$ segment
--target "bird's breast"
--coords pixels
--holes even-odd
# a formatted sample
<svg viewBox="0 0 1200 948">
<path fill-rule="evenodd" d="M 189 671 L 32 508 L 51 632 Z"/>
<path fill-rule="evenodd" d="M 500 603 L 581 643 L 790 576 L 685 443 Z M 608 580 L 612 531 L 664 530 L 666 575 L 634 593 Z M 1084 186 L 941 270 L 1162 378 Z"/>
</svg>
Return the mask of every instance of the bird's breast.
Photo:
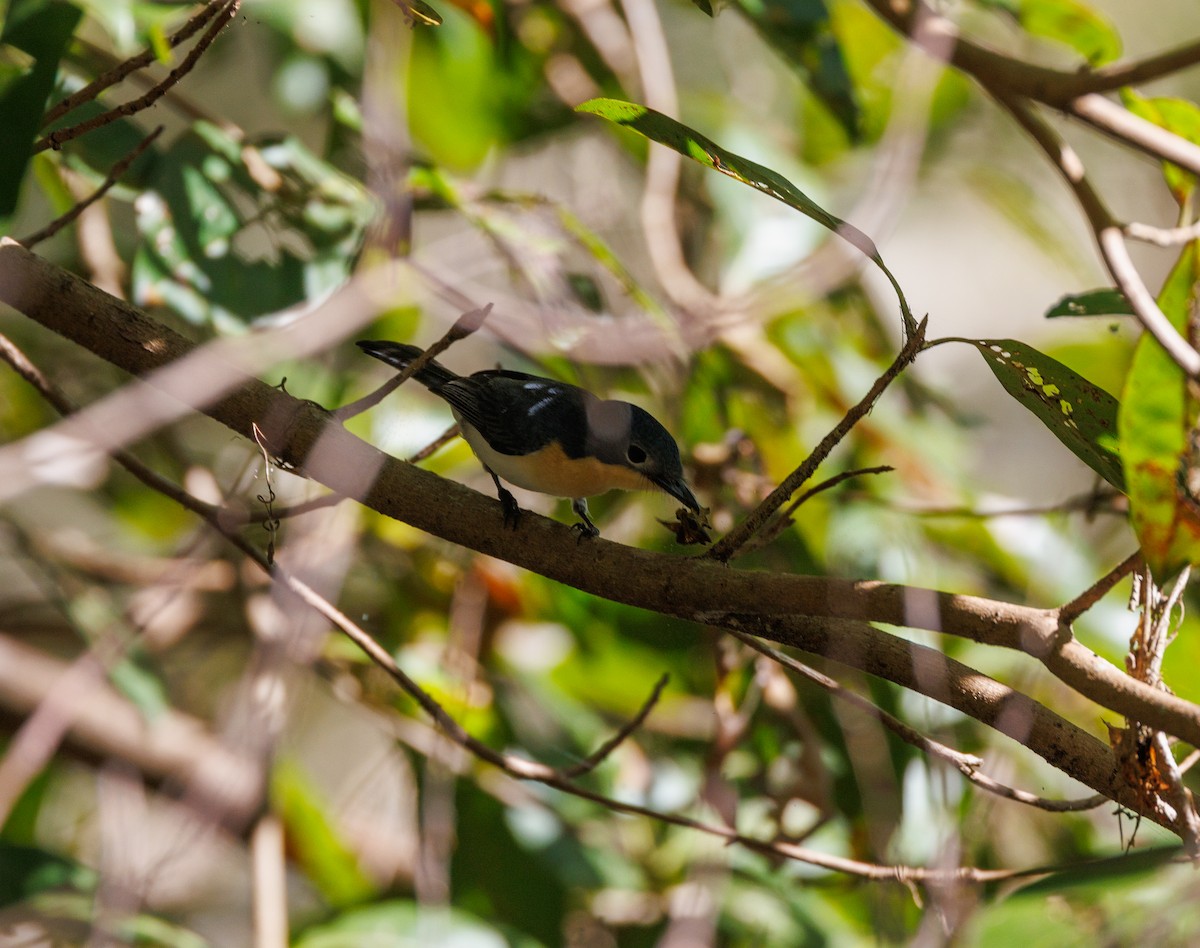
<svg viewBox="0 0 1200 948">
<path fill-rule="evenodd" d="M 556 441 L 533 453 L 521 456 L 507 455 L 494 451 L 474 426 L 459 420 L 463 435 L 477 457 L 501 479 L 515 486 L 560 497 L 573 498 L 593 496 L 614 489 L 645 489 L 653 487 L 642 475 L 626 467 L 605 463 L 593 458 L 569 458 Z"/>
</svg>

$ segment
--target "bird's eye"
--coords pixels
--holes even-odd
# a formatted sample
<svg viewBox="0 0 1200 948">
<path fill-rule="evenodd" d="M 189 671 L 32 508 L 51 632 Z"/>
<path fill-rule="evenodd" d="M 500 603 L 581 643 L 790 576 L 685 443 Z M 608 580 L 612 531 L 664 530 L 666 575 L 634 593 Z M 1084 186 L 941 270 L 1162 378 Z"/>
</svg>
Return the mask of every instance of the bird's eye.
<svg viewBox="0 0 1200 948">
<path fill-rule="evenodd" d="M 645 462 L 647 458 L 647 454 L 643 448 L 636 444 L 631 444 L 627 450 L 627 458 L 632 464 L 639 465 Z"/>
</svg>

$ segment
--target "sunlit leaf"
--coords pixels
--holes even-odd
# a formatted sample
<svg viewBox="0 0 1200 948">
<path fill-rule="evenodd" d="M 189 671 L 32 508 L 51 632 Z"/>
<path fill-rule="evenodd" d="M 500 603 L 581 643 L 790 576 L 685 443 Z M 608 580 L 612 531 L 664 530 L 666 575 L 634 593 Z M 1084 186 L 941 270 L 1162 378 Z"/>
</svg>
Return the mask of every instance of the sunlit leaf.
<svg viewBox="0 0 1200 948">
<path fill-rule="evenodd" d="M 1120 36 L 1111 22 L 1089 5 L 1078 0 L 979 0 L 981 5 L 1001 10 L 1015 18 L 1027 33 L 1061 43 L 1072 48 L 1082 55 L 1090 65 L 1097 66 L 1114 60 L 1121 55 L 1122 47 Z"/>
<path fill-rule="evenodd" d="M 1047 311 L 1046 318 L 1084 316 L 1125 315 L 1133 315 L 1133 310 L 1128 300 L 1120 290 L 1113 288 L 1102 288 L 1078 294 L 1070 294 L 1063 297 Z"/>
<path fill-rule="evenodd" d="M 1121 452 L 1130 498 L 1131 518 L 1145 559 L 1159 581 L 1184 564 L 1200 562 L 1200 511 L 1195 500 L 1197 490 L 1189 475 L 1196 446 L 1191 441 L 1196 411 L 1188 395 L 1186 375 L 1150 333 L 1140 338 L 1123 392 L 1119 427 Z M 1200 271 L 1200 244 L 1188 244 L 1160 293 L 1159 306 L 1175 328 L 1185 333 Z"/>
<path fill-rule="evenodd" d="M 1115 398 L 1058 361 L 1019 341 L 1008 339 L 964 340 L 974 345 L 1008 393 L 1036 416 L 1076 456 L 1117 489 L 1124 490 L 1124 478 L 1117 450 L 1117 427 L 1118 403 Z"/>
<path fill-rule="evenodd" d="M 0 55 L 0 127 L 3 131 L 3 145 L 0 149 L 0 232 L 6 228 L 7 219 L 14 213 L 32 147 L 56 79 L 59 62 L 80 20 L 80 11 L 74 6 L 60 0 L 10 0 L 0 36 L 0 54 L 5 44 L 20 53 L 11 57 Z"/>
<path fill-rule="evenodd" d="M 578 111 L 594 114 L 635 131 L 688 157 L 709 168 L 720 172 L 775 198 L 818 222 L 856 247 L 876 263 L 892 284 L 899 301 L 907 330 L 915 329 L 915 322 L 898 282 L 884 263 L 873 241 L 857 228 L 826 211 L 788 180 L 772 170 L 726 150 L 698 132 L 656 111 L 634 103 L 602 98 L 590 100 L 577 107 Z"/>
</svg>

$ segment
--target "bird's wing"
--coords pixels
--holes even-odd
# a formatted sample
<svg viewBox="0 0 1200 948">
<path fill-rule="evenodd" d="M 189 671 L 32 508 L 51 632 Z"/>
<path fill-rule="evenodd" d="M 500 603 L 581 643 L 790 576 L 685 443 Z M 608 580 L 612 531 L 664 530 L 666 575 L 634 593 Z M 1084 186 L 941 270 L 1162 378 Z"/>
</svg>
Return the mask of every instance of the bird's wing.
<svg viewBox="0 0 1200 948">
<path fill-rule="evenodd" d="M 494 450 L 502 454 L 520 456 L 539 450 L 552 440 L 562 440 L 565 433 L 564 450 L 572 457 L 577 434 L 581 446 L 586 432 L 583 398 L 588 396 L 574 386 L 523 373 L 496 370 L 481 372 L 445 384 L 436 392 L 451 405 L 462 419 L 476 429 Z"/>
</svg>

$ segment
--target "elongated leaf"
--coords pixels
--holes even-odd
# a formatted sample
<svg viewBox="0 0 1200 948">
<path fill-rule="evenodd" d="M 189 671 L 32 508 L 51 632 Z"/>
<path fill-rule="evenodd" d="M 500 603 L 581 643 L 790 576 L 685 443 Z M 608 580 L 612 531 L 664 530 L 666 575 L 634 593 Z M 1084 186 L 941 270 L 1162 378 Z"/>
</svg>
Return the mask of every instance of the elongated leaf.
<svg viewBox="0 0 1200 948">
<path fill-rule="evenodd" d="M 722 173 L 769 195 L 808 216 L 848 241 L 872 260 L 888 278 L 897 294 L 907 332 L 913 332 L 916 324 L 899 284 L 885 264 L 872 240 L 857 228 L 823 209 L 787 179 L 772 170 L 722 148 L 698 132 L 660 113 L 639 104 L 598 97 L 577 106 L 577 111 L 594 114 L 635 131 L 686 156 L 711 169 Z"/>
<path fill-rule="evenodd" d="M 1183 479 L 1189 467 L 1190 437 L 1196 414 L 1189 398 L 1185 373 L 1148 332 L 1139 341 L 1124 389 L 1119 427 L 1120 445 L 1129 492 L 1132 522 L 1144 556 L 1157 580 L 1162 581 L 1184 564 L 1200 562 L 1200 520 L 1195 503 L 1184 489 Z M 1159 307 L 1178 330 L 1186 332 L 1189 307 L 1195 298 L 1195 286 L 1200 274 L 1200 243 L 1188 244 L 1159 295 Z"/>
<path fill-rule="evenodd" d="M 32 57 L 32 64 L 25 69 L 6 63 L 6 57 L 0 54 L 0 127 L 3 131 L 3 145 L 0 149 L 0 230 L 5 229 L 5 221 L 15 211 L 22 182 L 49 95 L 54 86 L 59 62 L 81 17 L 80 9 L 59 0 L 11 0 L 0 38 L 0 44 L 7 44 Z"/>
<path fill-rule="evenodd" d="M 1122 49 L 1120 37 L 1113 24 L 1089 5 L 1078 0 L 980 0 L 980 5 L 1004 11 L 1012 16 L 1028 34 L 1061 43 L 1077 51 L 1093 66 L 1113 61 L 1120 56 Z"/>
<path fill-rule="evenodd" d="M 1108 393 L 1058 361 L 1019 341 L 1008 339 L 964 340 L 974 344 L 1007 392 L 1040 419 L 1053 434 L 1081 460 L 1118 490 L 1125 490 L 1125 481 L 1117 451 L 1117 431 L 1118 401 Z"/>
<path fill-rule="evenodd" d="M 1128 300 L 1120 290 L 1113 288 L 1102 288 L 1078 294 L 1066 295 L 1047 311 L 1046 318 L 1085 316 L 1133 315 L 1133 310 Z"/>
<path fill-rule="evenodd" d="M 833 114 L 844 129 L 851 143 L 861 140 L 861 117 L 859 105 L 840 44 L 832 29 L 829 10 L 824 0 L 737 0 L 738 9 L 755 27 L 764 40 L 776 50 L 798 73 L 806 88 Z"/>
</svg>

